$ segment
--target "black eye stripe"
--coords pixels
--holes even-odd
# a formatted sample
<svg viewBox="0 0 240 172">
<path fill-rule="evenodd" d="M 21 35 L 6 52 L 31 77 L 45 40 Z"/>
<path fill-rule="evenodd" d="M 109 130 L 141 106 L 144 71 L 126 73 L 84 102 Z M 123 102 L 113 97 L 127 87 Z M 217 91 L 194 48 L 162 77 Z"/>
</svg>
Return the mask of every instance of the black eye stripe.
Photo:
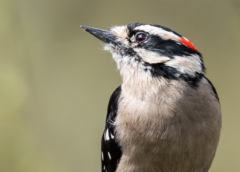
<svg viewBox="0 0 240 172">
<path fill-rule="evenodd" d="M 200 53 L 195 51 L 190 48 L 186 47 L 185 45 L 179 44 L 176 41 L 172 40 L 165 40 L 158 36 L 154 35 L 149 35 L 148 41 L 145 44 L 141 44 L 141 47 L 150 51 L 152 51 L 161 55 L 167 56 L 168 57 L 173 58 L 174 55 L 181 56 L 188 56 L 194 54 L 201 56 L 201 54 Z"/>
</svg>

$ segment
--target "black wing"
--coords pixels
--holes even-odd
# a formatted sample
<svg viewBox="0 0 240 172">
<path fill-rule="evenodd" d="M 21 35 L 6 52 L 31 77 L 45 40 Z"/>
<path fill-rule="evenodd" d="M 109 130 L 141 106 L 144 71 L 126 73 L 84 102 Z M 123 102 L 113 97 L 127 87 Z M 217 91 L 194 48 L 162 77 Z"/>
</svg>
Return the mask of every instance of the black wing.
<svg viewBox="0 0 240 172">
<path fill-rule="evenodd" d="M 215 88 L 211 82 L 208 78 L 204 77 L 208 82 L 209 83 L 211 87 L 213 92 L 214 92 L 215 96 L 219 102 L 219 98 L 217 92 Z"/>
<path fill-rule="evenodd" d="M 121 94 L 121 86 L 119 86 L 113 93 L 111 97 L 109 102 L 107 116 L 106 120 L 106 124 L 102 138 L 102 150 L 101 154 L 102 162 L 102 172 L 115 172 L 120 159 L 122 154 L 121 148 L 115 139 L 116 139 L 115 134 L 115 128 L 113 124 L 117 115 L 118 107 L 118 100 Z"/>
</svg>

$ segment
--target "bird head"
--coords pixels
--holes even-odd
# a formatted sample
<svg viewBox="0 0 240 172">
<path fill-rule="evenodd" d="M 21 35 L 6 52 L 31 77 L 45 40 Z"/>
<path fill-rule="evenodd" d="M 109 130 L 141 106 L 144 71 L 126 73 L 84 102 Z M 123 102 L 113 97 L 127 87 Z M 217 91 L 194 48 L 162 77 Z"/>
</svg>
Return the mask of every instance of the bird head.
<svg viewBox="0 0 240 172">
<path fill-rule="evenodd" d="M 159 25 L 135 23 L 131 23 L 123 26 L 116 26 L 112 27 L 108 30 L 104 30 L 85 26 L 80 26 L 85 30 L 106 43 L 104 49 L 111 52 L 123 79 L 128 77 L 133 73 L 137 74 L 142 73 L 148 78 L 157 79 L 162 79 L 160 78 L 179 80 L 181 79 L 186 81 L 192 86 L 196 85 L 202 76 L 205 69 L 202 58 L 200 53 L 191 42 L 191 41 L 181 35 L 170 29 Z"/>
</svg>

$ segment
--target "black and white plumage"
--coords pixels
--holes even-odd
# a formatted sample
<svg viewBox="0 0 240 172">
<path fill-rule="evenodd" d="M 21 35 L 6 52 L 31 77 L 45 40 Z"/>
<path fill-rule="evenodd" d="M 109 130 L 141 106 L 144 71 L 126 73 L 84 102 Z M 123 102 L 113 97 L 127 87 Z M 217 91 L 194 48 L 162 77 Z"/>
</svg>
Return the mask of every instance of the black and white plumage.
<svg viewBox="0 0 240 172">
<path fill-rule="evenodd" d="M 181 35 L 165 27 L 151 24 L 131 23 L 124 26 L 118 26 L 110 28 L 110 30 L 104 30 L 83 26 L 81 27 L 107 44 L 104 49 L 111 52 L 119 70 L 123 80 L 123 84 L 116 89 L 110 99 L 106 121 L 106 125 L 102 139 L 102 172 L 208 172 L 215 154 L 219 139 L 221 127 L 221 113 L 219 100 L 215 89 L 211 83 L 204 75 L 205 68 L 201 54 L 189 40 Z"/>
<path fill-rule="evenodd" d="M 118 143 L 116 139 L 115 133 L 115 129 L 114 125 L 115 119 L 117 115 L 118 107 L 118 100 L 121 94 L 121 86 L 119 86 L 113 93 L 111 97 L 109 102 L 106 120 L 106 124 L 102 138 L 102 153 L 102 172 L 109 171 L 109 172 L 114 171 L 116 170 L 117 166 L 122 154 L 121 148 Z"/>
</svg>

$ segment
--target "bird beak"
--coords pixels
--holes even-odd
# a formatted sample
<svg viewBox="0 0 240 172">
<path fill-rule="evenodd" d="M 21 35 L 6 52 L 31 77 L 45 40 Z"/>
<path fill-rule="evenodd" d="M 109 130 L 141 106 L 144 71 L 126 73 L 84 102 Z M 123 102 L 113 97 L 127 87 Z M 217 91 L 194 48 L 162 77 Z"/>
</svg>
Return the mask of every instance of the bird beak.
<svg viewBox="0 0 240 172">
<path fill-rule="evenodd" d="M 116 41 L 116 36 L 115 36 L 109 31 L 96 28 L 94 28 L 86 26 L 79 26 L 83 29 L 88 32 L 102 41 L 106 43 L 112 43 L 116 45 L 120 44 Z"/>
</svg>

